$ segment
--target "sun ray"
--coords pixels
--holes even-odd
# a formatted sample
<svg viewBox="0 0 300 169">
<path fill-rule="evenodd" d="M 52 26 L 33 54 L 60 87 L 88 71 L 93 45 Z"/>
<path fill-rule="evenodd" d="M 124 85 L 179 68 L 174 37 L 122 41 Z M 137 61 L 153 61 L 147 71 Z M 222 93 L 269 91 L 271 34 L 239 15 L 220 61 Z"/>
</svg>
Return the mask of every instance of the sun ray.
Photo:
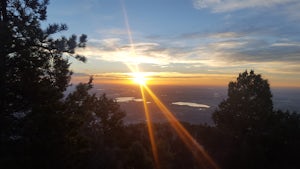
<svg viewBox="0 0 300 169">
<path fill-rule="evenodd" d="M 130 44 L 131 50 L 130 52 L 135 55 L 135 49 L 133 41 L 132 34 L 129 23 L 129 19 L 128 18 L 127 13 L 124 2 L 123 0 L 119 0 L 121 1 L 122 10 L 124 18 L 126 28 L 129 42 Z"/>
<path fill-rule="evenodd" d="M 155 165 L 157 169 L 160 169 L 160 165 L 159 160 L 157 148 L 154 136 L 153 128 L 152 124 L 152 120 L 150 116 L 149 108 L 148 107 L 147 102 L 144 91 L 143 85 L 140 85 L 140 88 L 142 96 L 143 102 L 145 113 L 147 126 L 149 135 L 150 141 L 152 152 L 154 159 Z"/>
<path fill-rule="evenodd" d="M 159 169 L 160 169 L 159 161 L 156 143 L 155 140 L 154 135 L 151 118 L 149 112 L 145 95 L 143 87 L 144 86 L 146 85 L 146 80 L 144 76 L 138 75 L 139 76 L 135 76 L 136 83 L 137 82 L 140 86 L 141 92 L 143 100 L 144 109 L 147 122 L 148 133 L 149 135 L 152 152 L 156 168 Z M 130 52 L 134 57 L 136 56 L 135 47 L 134 45 L 131 31 L 128 18 L 127 13 L 124 2 L 123 0 L 120 0 L 121 2 L 123 14 L 127 32 L 130 45 Z M 136 74 L 139 73 L 140 75 L 140 71 L 137 63 L 134 64 L 134 65 L 127 63 L 125 63 L 127 67 L 131 70 L 131 72 Z"/>
<path fill-rule="evenodd" d="M 145 114 L 147 122 L 148 132 L 150 140 L 152 152 L 156 167 L 159 168 L 159 161 L 157 148 L 154 136 L 153 128 L 152 123 L 147 104 L 145 94 L 145 90 L 149 94 L 156 104 L 161 110 L 164 115 L 168 120 L 179 136 L 187 146 L 193 154 L 197 161 L 202 167 L 214 169 L 220 169 L 214 162 L 204 149 L 189 133 L 181 124 L 176 118 L 152 91 L 146 84 L 145 76 L 144 78 L 139 70 L 138 63 L 125 63 L 132 73 L 137 74 L 141 74 L 141 75 L 135 77 L 137 82 L 140 86 L 143 99 Z M 123 0 L 120 0 L 127 32 L 130 45 L 130 54 L 134 57 L 136 57 L 136 53 L 128 18 L 126 8 Z"/>
<path fill-rule="evenodd" d="M 158 107 L 160 108 L 162 112 L 168 120 L 179 136 L 184 142 L 193 154 L 199 164 L 200 165 L 206 167 L 204 168 L 219 169 L 219 168 L 206 152 L 202 146 L 197 142 L 181 124 L 176 118 L 160 100 L 152 91 L 149 87 L 145 86 L 144 87 L 145 89 L 149 94 Z"/>
</svg>

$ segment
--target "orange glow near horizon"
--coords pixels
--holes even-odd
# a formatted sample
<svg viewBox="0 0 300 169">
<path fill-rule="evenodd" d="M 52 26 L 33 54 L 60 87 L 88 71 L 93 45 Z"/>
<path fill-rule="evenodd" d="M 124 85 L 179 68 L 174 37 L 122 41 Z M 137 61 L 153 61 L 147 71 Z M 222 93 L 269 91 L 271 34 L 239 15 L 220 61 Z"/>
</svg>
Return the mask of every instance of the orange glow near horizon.
<svg viewBox="0 0 300 169">
<path fill-rule="evenodd" d="M 147 85 L 156 86 L 154 85 L 165 86 L 169 85 L 182 86 L 188 87 L 191 86 L 195 86 L 202 87 L 200 86 L 208 87 L 206 86 L 213 87 L 227 87 L 230 81 L 234 81 L 236 77 L 233 75 L 228 75 L 228 77 L 223 77 L 219 78 L 213 77 L 209 75 L 208 74 L 206 78 L 180 78 L 172 77 L 172 75 L 171 74 L 169 78 L 161 77 L 153 77 L 147 75 L 146 77 L 147 81 Z M 123 77 L 115 76 L 106 77 L 104 76 L 92 75 L 94 80 L 93 81 L 94 84 L 107 84 L 116 85 L 114 84 L 121 85 L 136 85 L 138 84 L 133 81 L 133 79 L 132 75 L 128 75 L 128 73 L 124 73 L 128 76 L 127 77 L 121 76 Z M 294 83 L 275 81 L 274 80 L 269 82 L 271 86 L 271 88 L 295 88 L 299 89 L 300 87 L 298 84 L 300 84 L 296 79 Z M 90 76 L 89 75 L 86 75 L 82 76 L 72 76 L 71 83 L 75 84 L 84 82 L 88 82 Z M 135 72 L 135 68 L 131 69 Z"/>
<path fill-rule="evenodd" d="M 132 75 L 133 76 L 132 80 L 136 83 L 140 85 L 146 85 L 146 84 L 149 79 L 150 78 L 147 78 L 145 73 L 141 72 L 133 72 Z"/>
<path fill-rule="evenodd" d="M 149 135 L 152 152 L 155 164 L 156 169 L 160 169 L 159 161 L 156 143 L 155 140 L 154 135 L 151 118 L 149 113 L 150 113 L 148 108 L 146 99 L 143 87 L 144 86 L 146 85 L 146 80 L 145 75 L 141 73 L 139 69 L 137 64 L 134 64 L 134 68 L 131 64 L 128 63 L 125 63 L 128 68 L 130 69 L 133 74 L 133 81 L 138 84 L 139 84 L 142 96 L 144 108 L 144 112 L 147 120 L 148 136 Z M 127 31 L 129 41 L 131 49 L 130 53 L 131 53 L 135 56 L 136 56 L 135 49 L 131 32 L 128 18 L 126 9 L 123 0 L 120 0 L 124 17 L 124 19 Z"/>
<path fill-rule="evenodd" d="M 162 112 L 165 117 L 166 117 L 170 124 L 175 130 L 179 137 L 181 138 L 188 148 L 192 153 L 197 161 L 199 165 L 199 166 L 212 169 L 219 169 L 219 168 L 209 155 L 208 155 L 204 149 L 193 137 L 181 124 L 168 108 L 163 104 L 160 100 L 147 85 L 143 78 L 145 78 L 143 73 L 139 72 L 136 72 L 132 74 L 135 75 L 139 75 L 134 77 L 137 78 L 136 83 L 138 83 L 140 87 L 141 94 L 142 96 L 144 109 L 150 142 L 153 156 L 156 168 L 159 169 L 160 167 L 159 157 L 156 143 L 154 135 L 154 130 L 152 124 L 152 120 L 151 118 L 149 109 L 147 105 L 147 99 L 145 94 L 145 90 L 153 100 L 154 102 Z"/>
<path fill-rule="evenodd" d="M 214 86 L 221 87 L 225 87 L 229 84 L 227 83 L 231 80 L 226 81 L 222 81 L 222 80 L 219 81 L 215 80 L 215 81 L 211 80 L 209 81 L 201 79 L 195 78 L 183 79 L 171 78 L 165 79 L 167 78 L 160 78 L 148 76 L 146 76 L 145 80 L 146 80 L 145 84 L 152 86 L 169 86 L 167 85 L 174 86 L 187 86 L 185 87 L 192 86 L 200 86 L 198 87 L 204 86 L 208 86 L 212 87 Z M 138 85 L 140 84 L 135 81 L 141 81 L 139 80 L 133 80 L 136 79 L 132 76 L 128 76 L 127 78 L 121 78 L 117 77 L 115 78 L 111 77 L 109 78 L 103 77 L 99 77 L 95 74 L 93 77 L 93 83 L 96 84 L 106 84 L 117 85 Z M 72 83 L 77 83 L 86 82 L 89 80 L 89 76 L 77 77 L 72 76 Z"/>
<path fill-rule="evenodd" d="M 174 72 L 146 72 L 140 71 L 138 65 L 128 64 L 129 63 L 124 63 L 128 68 L 131 72 L 117 72 L 97 74 L 92 75 L 94 79 L 94 84 L 122 84 L 127 85 L 125 84 L 135 85 L 140 83 L 138 82 L 145 83 L 148 85 L 166 85 L 187 86 L 221 86 L 226 87 L 229 81 L 232 81 L 236 78 L 232 75 L 228 75 L 206 74 L 186 74 Z M 89 77 L 88 75 L 83 76 L 72 76 L 72 82 L 77 82 L 88 81 Z"/>
<path fill-rule="evenodd" d="M 130 69 L 131 73 L 131 80 L 137 84 L 139 84 L 143 101 L 144 109 L 148 131 L 152 152 L 155 164 L 155 168 L 160 169 L 160 164 L 159 159 L 156 142 L 155 140 L 153 127 L 149 109 L 147 103 L 145 92 L 146 91 L 153 100 L 158 107 L 160 109 L 171 125 L 175 130 L 179 136 L 187 146 L 197 160 L 200 165 L 206 167 L 204 168 L 218 169 L 217 165 L 214 162 L 199 143 L 198 143 L 180 123 L 176 118 L 167 108 L 160 100 L 151 90 L 146 83 L 147 82 L 146 73 L 140 71 L 137 63 L 131 62 L 137 57 L 136 54 L 135 49 L 133 41 L 132 34 L 130 29 L 129 22 L 126 9 L 123 0 L 121 0 L 122 10 L 123 10 L 124 20 L 126 27 L 129 41 L 130 45 L 130 52 L 134 58 L 129 58 L 128 62 L 125 62 L 125 65 Z"/>
</svg>

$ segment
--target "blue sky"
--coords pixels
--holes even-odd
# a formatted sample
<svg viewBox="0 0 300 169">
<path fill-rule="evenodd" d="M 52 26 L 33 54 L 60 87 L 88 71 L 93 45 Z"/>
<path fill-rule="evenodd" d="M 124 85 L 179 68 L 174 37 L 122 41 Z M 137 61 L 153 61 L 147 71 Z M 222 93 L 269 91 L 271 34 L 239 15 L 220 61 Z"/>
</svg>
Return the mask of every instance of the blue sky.
<svg viewBox="0 0 300 169">
<path fill-rule="evenodd" d="M 66 23 L 70 28 L 62 35 L 79 34 L 84 33 L 88 35 L 88 44 L 85 50 L 78 50 L 77 52 L 84 55 L 88 58 L 88 62 L 84 64 L 73 60 L 72 68 L 76 77 L 85 74 L 93 75 L 100 80 L 118 79 L 126 78 L 130 71 L 126 65 L 137 64 L 141 70 L 162 81 L 172 78 L 179 83 L 189 83 L 203 85 L 213 84 L 226 86 L 229 81 L 234 80 L 237 74 L 247 69 L 254 69 L 256 73 L 262 73 L 263 77 L 268 79 L 272 86 L 300 86 L 300 0 L 294 0 L 163 0 L 51 0 L 48 9 L 48 23 Z"/>
</svg>

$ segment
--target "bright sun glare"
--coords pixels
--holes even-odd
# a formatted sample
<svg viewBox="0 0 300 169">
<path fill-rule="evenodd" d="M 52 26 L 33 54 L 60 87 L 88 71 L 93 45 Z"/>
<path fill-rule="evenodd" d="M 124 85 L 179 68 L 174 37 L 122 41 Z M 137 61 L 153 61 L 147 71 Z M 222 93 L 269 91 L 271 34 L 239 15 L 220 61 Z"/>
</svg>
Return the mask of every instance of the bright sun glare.
<svg viewBox="0 0 300 169">
<path fill-rule="evenodd" d="M 141 85 L 145 85 L 148 79 L 146 77 L 145 73 L 141 72 L 137 72 L 132 74 L 133 77 L 133 81 L 138 84 Z"/>
<path fill-rule="evenodd" d="M 199 165 L 203 166 L 202 162 L 205 161 L 207 167 L 210 168 L 219 169 L 219 168 L 210 157 L 203 148 L 183 126 L 172 113 L 160 100 L 145 83 L 148 81 L 149 74 L 144 72 L 139 72 L 138 66 L 131 66 L 130 64 L 126 64 L 133 73 L 130 73 L 131 79 L 133 83 L 139 84 L 143 101 L 148 130 L 149 137 L 152 151 L 156 168 L 160 168 L 159 154 L 158 154 L 156 142 L 152 125 L 151 120 L 150 112 L 147 105 L 147 99 L 145 96 L 145 91 L 151 97 L 164 116 L 165 116 L 177 133 L 193 154 L 195 158 L 199 163 Z M 131 33 L 128 20 L 127 14 L 123 0 L 122 3 L 122 7 L 128 35 L 129 41 L 131 45 L 131 49 L 134 54 L 135 51 Z"/>
</svg>

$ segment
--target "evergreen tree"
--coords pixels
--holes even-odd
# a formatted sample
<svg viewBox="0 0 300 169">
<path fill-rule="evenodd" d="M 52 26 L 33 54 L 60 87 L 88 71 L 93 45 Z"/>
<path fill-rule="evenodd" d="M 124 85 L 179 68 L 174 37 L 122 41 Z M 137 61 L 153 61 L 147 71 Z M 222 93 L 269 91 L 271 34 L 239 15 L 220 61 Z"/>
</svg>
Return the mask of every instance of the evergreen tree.
<svg viewBox="0 0 300 169">
<path fill-rule="evenodd" d="M 249 133 L 254 132 L 261 129 L 272 113 L 273 109 L 272 95 L 270 89 L 268 81 L 263 79 L 260 74 L 255 74 L 253 70 L 248 73 L 247 71 L 240 73 L 238 77 L 236 82 L 230 82 L 228 86 L 228 98 L 220 103 L 218 110 L 215 111 L 213 115 L 213 119 L 217 127 L 225 129 L 239 134 L 244 133 Z"/>
<path fill-rule="evenodd" d="M 80 84 L 77 86 L 75 91 L 68 95 L 64 103 L 65 109 L 65 115 L 67 115 L 68 121 L 67 129 L 68 131 L 66 135 L 70 151 L 68 153 L 69 157 L 68 162 L 68 168 L 113 168 L 117 168 L 123 163 L 124 159 L 120 158 L 121 148 L 120 141 L 125 137 L 123 129 L 123 119 L 125 114 L 115 100 L 107 98 L 106 95 L 97 96 L 88 92 L 92 87 L 92 80 L 91 78 L 88 84 Z"/>
<path fill-rule="evenodd" d="M 10 168 L 50 168 L 56 168 L 61 158 L 59 153 L 60 151 L 58 145 L 62 146 L 64 131 L 64 118 L 60 118 L 63 112 L 61 108 L 62 106 L 60 101 L 66 88 L 69 84 L 70 77 L 72 73 L 69 69 L 69 65 L 68 60 L 65 55 L 70 55 L 82 61 L 86 58 L 75 54 L 75 48 L 80 47 L 85 47 L 86 39 L 86 35 L 82 35 L 79 39 L 74 35 L 68 38 L 62 37 L 57 39 L 53 38 L 53 34 L 67 30 L 66 24 L 50 24 L 46 29 L 42 29 L 41 22 L 46 21 L 46 11 L 49 0 L 1 0 L 0 4 L 0 106 L 0 165 Z"/>
<path fill-rule="evenodd" d="M 273 112 L 273 107 L 272 96 L 268 82 L 269 81 L 263 79 L 260 74 L 255 74 L 253 70 L 249 73 L 246 71 L 239 74 L 236 82 L 230 82 L 228 86 L 228 98 L 220 103 L 219 107 L 213 114 L 213 119 L 217 128 L 224 132 L 227 139 L 232 141 L 227 144 L 230 149 L 227 155 L 226 164 L 229 165 L 224 168 L 260 168 L 258 167 L 266 168 L 265 164 L 267 164 L 267 152 L 264 146 L 265 136 L 269 129 L 268 122 L 272 116 Z"/>
<path fill-rule="evenodd" d="M 296 113 L 283 112 L 280 110 L 274 111 L 273 108 L 272 96 L 269 85 L 267 80 L 264 80 L 261 76 L 256 74 L 252 71 L 249 73 L 246 71 L 238 75 L 237 82 L 230 82 L 228 88 L 228 98 L 221 103 L 218 108 L 213 114 L 213 119 L 215 122 L 217 129 L 226 142 L 221 149 L 216 150 L 216 155 L 219 152 L 223 152 L 222 159 L 218 159 L 223 163 L 223 168 L 227 168 L 231 169 L 236 168 L 247 168 L 251 169 L 258 168 L 268 168 L 272 169 L 277 168 L 299 168 L 296 157 L 299 151 L 300 135 L 300 116 Z"/>
</svg>

